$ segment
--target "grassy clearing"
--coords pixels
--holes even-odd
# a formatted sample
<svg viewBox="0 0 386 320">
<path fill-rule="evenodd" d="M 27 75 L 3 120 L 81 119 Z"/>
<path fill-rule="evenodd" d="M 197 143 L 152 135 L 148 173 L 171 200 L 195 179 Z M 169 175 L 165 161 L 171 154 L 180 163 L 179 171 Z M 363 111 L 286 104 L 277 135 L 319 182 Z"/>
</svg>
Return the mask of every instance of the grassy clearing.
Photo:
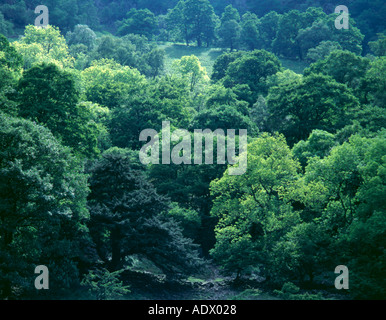
<svg viewBox="0 0 386 320">
<path fill-rule="evenodd" d="M 261 292 L 259 289 L 247 289 L 232 297 L 231 296 L 231 300 L 278 300 L 278 298 L 269 294 Z"/>
<path fill-rule="evenodd" d="M 283 59 L 284 58 L 280 59 L 283 67 L 287 69 L 289 69 L 299 74 L 303 74 L 305 68 L 306 68 L 310 65 L 306 62 L 293 60 Z"/>
<path fill-rule="evenodd" d="M 165 43 L 158 46 L 166 51 L 166 55 L 165 68 L 166 72 L 171 73 L 171 66 L 174 60 L 179 59 L 184 56 L 194 55 L 198 57 L 203 67 L 205 67 L 207 71 L 208 75 L 212 75 L 213 65 L 218 56 L 220 56 L 224 51 L 223 49 L 215 48 L 209 48 L 193 46 L 188 47 L 183 44 L 179 44 Z"/>
<path fill-rule="evenodd" d="M 188 277 L 187 281 L 191 283 L 203 283 L 206 281 L 203 279 L 197 278 L 190 276 L 192 277 Z"/>
<path fill-rule="evenodd" d="M 214 63 L 218 56 L 219 56 L 227 50 L 219 48 L 210 48 L 193 46 L 189 46 L 189 47 L 184 44 L 165 43 L 161 43 L 157 46 L 165 50 L 166 54 L 165 65 L 165 69 L 167 73 L 171 73 L 171 66 L 174 60 L 179 59 L 184 56 L 194 55 L 198 57 L 203 67 L 205 67 L 209 76 L 212 72 Z M 304 70 L 309 65 L 303 61 L 297 61 L 285 59 L 281 59 L 283 67 L 292 70 L 297 73 L 302 74 Z"/>
</svg>

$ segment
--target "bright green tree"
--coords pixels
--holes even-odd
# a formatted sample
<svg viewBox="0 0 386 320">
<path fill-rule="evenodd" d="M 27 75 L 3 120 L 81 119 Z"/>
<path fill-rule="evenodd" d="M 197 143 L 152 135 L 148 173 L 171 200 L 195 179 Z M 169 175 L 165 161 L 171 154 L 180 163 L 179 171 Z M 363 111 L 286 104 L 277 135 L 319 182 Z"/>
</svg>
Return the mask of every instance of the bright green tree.
<svg viewBox="0 0 386 320">
<path fill-rule="evenodd" d="M 366 299 L 381 299 L 385 296 L 384 283 L 384 278 L 381 271 L 385 265 L 385 252 L 378 244 L 384 242 L 385 236 L 385 221 L 384 216 L 386 205 L 384 198 L 385 188 L 383 182 L 385 158 L 384 153 L 386 147 L 383 130 L 379 132 L 378 137 L 368 138 L 354 135 L 346 142 L 332 149 L 329 155 L 323 159 L 313 158 L 307 167 L 304 178 L 299 186 L 295 188 L 292 197 L 303 203 L 303 219 L 311 220 L 330 238 L 322 246 L 327 264 L 329 269 L 334 268 L 338 263 L 350 266 L 350 288 L 355 288 L 352 297 Z M 297 237 L 298 241 L 304 236 L 300 233 Z"/>
<path fill-rule="evenodd" d="M 211 192 L 215 198 L 211 214 L 220 219 L 216 229 L 216 244 L 211 253 L 218 263 L 229 273 L 234 273 L 238 275 L 249 267 L 262 265 L 268 258 L 275 243 L 288 229 L 299 221 L 299 217 L 293 212 L 291 207 L 283 198 L 298 179 L 299 164 L 292 154 L 283 136 L 271 136 L 267 134 L 263 134 L 248 145 L 248 169 L 245 175 L 239 176 L 229 176 L 227 170 L 221 179 L 216 179 L 211 184 Z"/>
<path fill-rule="evenodd" d="M 119 64 L 113 60 L 107 59 L 103 59 L 93 62 L 91 66 L 82 72 L 82 77 L 84 82 L 86 98 L 88 100 L 110 108 L 114 108 L 119 106 L 124 96 L 134 93 L 146 84 L 146 78 L 139 73 L 138 70 L 125 66 Z"/>
<path fill-rule="evenodd" d="M 129 286 L 125 286 L 119 277 L 123 271 L 118 271 L 110 272 L 106 269 L 98 269 L 96 270 L 91 270 L 83 279 L 81 283 L 83 287 L 87 288 L 89 294 L 97 300 L 116 300 L 129 293 L 130 293 Z"/>
<path fill-rule="evenodd" d="M 2 35 L 0 35 L 0 110 L 1 110 L 9 114 L 16 115 L 17 113 L 17 108 L 16 103 L 12 101 L 15 93 L 15 89 L 17 82 L 21 75 L 23 61 L 21 55 L 17 53 L 14 47 L 10 45 L 9 41 Z"/>
<path fill-rule="evenodd" d="M 74 63 L 74 58 L 69 55 L 68 47 L 65 39 L 61 34 L 59 28 L 50 25 L 45 28 L 36 27 L 32 25 L 28 25 L 25 30 L 24 35 L 20 40 L 13 43 L 18 53 L 22 55 L 24 60 L 24 68 L 27 69 L 42 63 L 53 63 L 62 68 L 66 68 L 73 67 Z"/>
<path fill-rule="evenodd" d="M 196 56 L 193 55 L 189 56 L 184 56 L 180 59 L 173 62 L 173 68 L 176 73 L 182 76 L 188 83 L 191 91 L 193 91 L 197 85 L 201 83 L 205 83 L 209 82 L 209 78 L 206 71 L 205 67 L 202 66 L 199 60 Z"/>
</svg>

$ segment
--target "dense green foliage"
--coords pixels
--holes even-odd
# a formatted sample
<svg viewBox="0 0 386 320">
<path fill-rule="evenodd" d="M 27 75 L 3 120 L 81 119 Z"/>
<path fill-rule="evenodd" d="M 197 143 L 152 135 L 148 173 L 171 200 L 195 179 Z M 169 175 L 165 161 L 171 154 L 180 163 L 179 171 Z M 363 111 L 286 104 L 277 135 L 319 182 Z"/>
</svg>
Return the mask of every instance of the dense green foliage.
<svg viewBox="0 0 386 320">
<path fill-rule="evenodd" d="M 27 120 L 13 118 L 0 113 L 1 177 L 0 191 L 1 203 L 0 211 L 1 231 L 1 258 L 0 268 L 2 297 L 16 298 L 18 294 L 13 289 L 17 288 L 20 295 L 36 295 L 33 285 L 35 265 L 43 264 L 49 268 L 52 275 L 51 294 L 57 295 L 70 290 L 79 285 L 81 269 L 85 270 L 94 259 L 85 249 L 92 244 L 85 224 L 90 215 L 85 203 L 88 191 L 87 177 L 84 173 L 82 163 L 72 155 L 70 149 L 61 146 L 48 129 Z"/>
<path fill-rule="evenodd" d="M 183 237 L 181 229 L 168 215 L 159 215 L 164 211 L 168 210 L 167 200 L 158 194 L 154 188 L 146 179 L 145 174 L 140 166 L 137 154 L 114 148 L 105 152 L 100 160 L 96 162 L 89 170 L 91 174 L 90 184 L 91 192 L 89 196 L 89 205 L 91 214 L 90 225 L 90 233 L 96 244 L 96 249 L 101 259 L 114 271 L 121 269 L 124 258 L 129 255 L 140 254 L 145 256 L 170 277 L 175 277 L 180 274 L 187 274 L 199 266 L 199 259 L 191 240 Z"/>
<path fill-rule="evenodd" d="M 304 289 L 323 289 L 334 294 L 334 268 L 344 264 L 350 269 L 350 289 L 342 294 L 352 299 L 385 299 L 386 235 L 386 110 L 385 1 L 350 0 L 350 24 L 348 30 L 335 28 L 335 1 L 306 1 L 134 0 L 62 0 L 16 1 L 0 3 L 0 297 L 4 299 L 44 298 L 73 298 L 110 299 L 135 297 L 128 274 L 155 275 L 164 282 L 185 280 L 204 273 L 205 268 L 214 267 L 237 280 L 257 275 L 277 297 L 284 299 L 322 299 L 324 292 L 308 293 Z M 195 164 L 197 153 L 191 156 L 192 164 L 140 163 L 140 150 L 148 141 L 139 138 L 145 128 L 160 134 L 159 152 L 164 144 L 163 124 L 170 122 L 171 147 L 178 156 L 186 137 L 196 149 L 196 142 L 209 143 L 200 136 L 197 142 L 194 130 L 236 130 L 236 138 L 225 137 L 227 160 L 220 162 L 220 136 L 213 139 L 213 150 L 201 151 L 203 159 L 216 149 L 213 163 Z M 166 53 L 160 43 L 173 43 L 193 51 L 212 47 L 219 54 L 210 73 L 194 53 L 174 59 L 167 66 Z M 236 166 L 228 155 L 242 148 L 240 129 L 248 129 L 247 170 L 243 175 L 230 175 Z M 35 290 L 34 267 L 45 264 L 50 270 L 50 290 Z M 49 7 L 50 24 L 45 28 L 33 26 L 36 5 Z M 286 68 L 289 60 L 308 65 L 301 74 Z M 189 131 L 183 139 L 175 138 L 178 128 Z"/>
</svg>

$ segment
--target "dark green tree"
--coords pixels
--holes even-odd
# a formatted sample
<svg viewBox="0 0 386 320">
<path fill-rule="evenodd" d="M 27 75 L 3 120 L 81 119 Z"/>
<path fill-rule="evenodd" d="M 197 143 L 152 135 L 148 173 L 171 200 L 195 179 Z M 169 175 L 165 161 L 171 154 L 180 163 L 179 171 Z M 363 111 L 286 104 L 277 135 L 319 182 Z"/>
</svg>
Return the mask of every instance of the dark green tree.
<svg viewBox="0 0 386 320">
<path fill-rule="evenodd" d="M 240 37 L 240 33 L 241 29 L 239 23 L 235 20 L 231 20 L 225 22 L 221 24 L 221 26 L 218 31 L 219 36 L 223 47 L 228 48 L 232 51 L 238 48 L 239 44 Z"/>
<path fill-rule="evenodd" d="M 262 48 L 270 51 L 272 50 L 273 42 L 276 38 L 279 22 L 281 16 L 276 12 L 275 11 L 271 11 L 259 19 L 259 35 L 261 39 L 262 43 Z"/>
<path fill-rule="evenodd" d="M 14 47 L 10 45 L 9 41 L 7 39 L 4 35 L 0 34 L 0 53 L 1 51 L 0 60 L 0 66 L 5 66 L 16 71 L 20 71 L 23 65 L 23 60 L 20 54 L 18 54 Z"/>
<path fill-rule="evenodd" d="M 275 74 L 281 70 L 281 62 L 274 54 L 263 50 L 256 50 L 252 52 L 244 54 L 240 57 L 231 63 L 229 65 L 226 71 L 226 75 L 223 81 L 225 87 L 230 88 L 239 88 L 241 98 L 252 104 L 256 102 L 259 94 L 266 94 L 268 89 L 267 81 L 268 77 Z"/>
<path fill-rule="evenodd" d="M 312 130 L 317 129 L 325 130 L 331 132 L 342 128 L 349 123 L 354 117 L 359 108 L 359 102 L 352 92 L 346 85 L 337 83 L 332 77 L 320 74 L 311 74 L 303 79 L 295 79 L 288 83 L 271 88 L 267 99 L 270 116 L 269 123 L 272 131 L 278 130 L 285 134 L 290 143 L 294 143 L 300 140 L 307 139 Z"/>
<path fill-rule="evenodd" d="M 224 78 L 226 74 L 226 71 L 230 63 L 234 62 L 237 58 L 241 57 L 243 53 L 241 52 L 234 52 L 230 53 L 226 52 L 221 55 L 216 59 L 214 63 L 213 70 L 211 78 L 214 82 L 216 82 Z"/>
<path fill-rule="evenodd" d="M 386 81 L 384 76 L 386 69 L 386 56 L 378 57 L 378 58 L 371 62 L 370 67 L 367 71 L 366 74 L 362 80 L 363 81 L 362 85 L 365 93 L 365 101 L 384 109 L 385 108 L 386 94 Z"/>
<path fill-rule="evenodd" d="M 316 46 L 323 41 L 334 41 L 339 43 L 343 50 L 347 50 L 359 55 L 362 53 L 362 42 L 364 37 L 359 29 L 355 27 L 355 22 L 351 17 L 349 29 L 336 29 L 335 24 L 336 14 L 326 16 L 320 16 L 310 27 L 302 28 L 298 33 L 296 39 L 299 45 L 301 51 L 301 55 L 304 59 L 308 51 L 308 50 Z"/>
<path fill-rule="evenodd" d="M 306 22 L 304 20 L 304 14 L 296 10 L 291 10 L 291 11 L 281 16 L 279 21 L 276 38 L 274 40 L 272 44 L 272 48 L 275 53 L 280 56 L 282 55 L 289 58 L 301 58 L 301 52 L 298 43 L 296 42 L 296 38 L 299 30 L 307 26 Z"/>
<path fill-rule="evenodd" d="M 93 30 L 86 25 L 76 25 L 73 32 L 69 31 L 66 35 L 66 39 L 69 46 L 81 44 L 85 45 L 90 51 L 95 47 L 96 43 L 97 37 Z"/>
<path fill-rule="evenodd" d="M 225 48 L 230 48 L 231 52 L 235 48 L 237 48 L 239 43 L 240 38 L 240 34 L 241 28 L 239 24 L 240 22 L 240 16 L 238 10 L 233 7 L 232 5 L 228 5 L 225 9 L 221 17 L 221 24 L 218 29 L 218 34 L 220 38 L 220 41 Z"/>
<path fill-rule="evenodd" d="M 0 12 L 0 34 L 7 35 L 11 34 L 12 28 L 13 28 L 13 24 L 11 22 L 7 21 L 4 19 L 4 15 Z"/>
<path fill-rule="evenodd" d="M 304 169 L 309 161 L 309 158 L 318 157 L 322 159 L 328 155 L 333 147 L 337 145 L 337 142 L 334 135 L 328 132 L 316 129 L 315 131 L 314 129 L 306 141 L 302 140 L 295 144 L 292 151 L 295 156 L 301 164 Z"/>
<path fill-rule="evenodd" d="M 259 21 L 256 15 L 253 14 L 249 12 L 248 12 L 242 16 L 241 29 L 241 42 L 245 45 L 246 49 L 251 50 L 253 50 L 258 49 L 261 44 L 260 36 L 259 31 Z"/>
<path fill-rule="evenodd" d="M 141 131 L 150 128 L 159 131 L 162 125 L 162 121 L 170 121 L 172 126 L 180 128 L 186 128 L 194 114 L 194 110 L 190 106 L 189 89 L 178 78 L 166 78 L 156 79 L 149 85 L 133 94 L 126 95 L 122 101 L 121 105 L 113 110 L 110 126 L 111 137 L 114 145 L 123 148 L 127 147 L 138 150 L 141 145 L 139 138 Z"/>
<path fill-rule="evenodd" d="M 142 9 L 138 10 L 133 8 L 127 13 L 126 18 L 120 24 L 118 31 L 118 35 L 137 34 L 143 35 L 150 39 L 152 38 L 156 31 L 157 23 L 155 15 L 148 9 Z"/>
<path fill-rule="evenodd" d="M 359 98 L 362 102 L 367 103 L 366 90 L 364 82 L 365 76 L 370 66 L 370 60 L 357 55 L 349 51 L 337 50 L 332 52 L 324 59 L 317 61 L 308 68 L 305 69 L 304 73 L 306 76 L 312 73 L 319 73 L 331 76 L 336 81 L 345 84 L 352 89 L 355 96 Z"/>
<path fill-rule="evenodd" d="M 200 245 L 204 255 L 208 255 L 210 249 L 214 247 L 215 241 L 214 228 L 218 221 L 216 217 L 210 216 L 210 211 L 212 207 L 212 198 L 210 194 L 210 182 L 215 179 L 220 178 L 226 169 L 226 165 L 220 165 L 216 164 L 210 165 L 164 165 L 160 164 L 150 166 L 149 176 L 158 193 L 167 196 L 174 202 L 179 204 L 178 211 L 172 209 L 168 214 L 176 214 L 181 210 L 189 212 L 193 210 L 196 212 L 201 223 L 198 229 L 192 230 L 197 225 L 196 223 L 186 226 L 186 220 L 182 219 L 182 228 L 185 224 L 184 233 L 188 234 L 195 242 Z M 176 221 L 181 221 L 181 218 L 175 217 Z M 213 149 L 216 150 L 216 141 Z"/>
<path fill-rule="evenodd" d="M 334 41 L 322 41 L 315 47 L 308 50 L 306 58 L 308 61 L 315 62 L 319 60 L 325 59 L 326 57 L 330 55 L 331 52 L 338 50 L 342 50 L 341 46 L 338 42 Z"/>
<path fill-rule="evenodd" d="M 183 237 L 182 231 L 174 221 L 160 213 L 168 209 L 168 201 L 165 197 L 158 195 L 154 187 L 147 181 L 144 169 L 139 162 L 138 153 L 120 149 L 114 148 L 105 152 L 100 160 L 94 163 L 89 170 L 91 175 L 90 180 L 91 193 L 89 197 L 89 204 L 91 216 L 90 227 L 100 257 L 111 270 L 117 270 L 123 267 L 125 263 L 124 258 L 129 255 L 138 254 L 144 255 L 158 267 L 171 277 L 186 273 L 199 266 L 200 260 L 194 246 L 191 241 Z"/>
<path fill-rule="evenodd" d="M 378 39 L 375 41 L 369 42 L 369 45 L 372 51 L 378 56 L 386 56 L 386 35 L 381 33 L 379 34 L 378 35 Z"/>
<path fill-rule="evenodd" d="M 259 130 L 249 117 L 248 103 L 244 101 L 240 101 L 235 93 L 229 88 L 225 88 L 220 85 L 218 86 L 214 85 L 212 91 L 208 93 L 208 99 L 204 107 L 196 114 L 191 123 L 190 127 L 192 130 L 196 128 L 207 128 L 213 131 L 217 129 L 222 129 L 225 131 L 230 128 L 239 129 L 247 129 L 250 137 L 255 136 Z"/>
<path fill-rule="evenodd" d="M 1 112 L 0 117 L 0 258 L 0 297 L 9 299 L 38 296 L 38 292 L 34 288 L 34 270 L 37 265 L 46 265 L 50 273 L 50 290 L 46 290 L 46 297 L 57 298 L 62 294 L 72 292 L 80 282 L 80 274 L 95 261 L 91 244 L 85 223 L 89 216 L 86 204 L 86 198 L 88 193 L 87 180 L 81 161 L 72 156 L 69 149 L 62 146 L 47 129 L 30 121 L 9 117 Z"/>
<path fill-rule="evenodd" d="M 17 87 L 19 94 L 18 99 L 20 116 L 37 122 L 49 128 L 57 138 L 61 140 L 66 146 L 70 146 L 76 152 L 85 156 L 92 156 L 99 152 L 97 147 L 99 131 L 97 127 L 91 118 L 90 111 L 78 104 L 79 100 L 79 85 L 72 74 L 66 71 L 61 70 L 54 64 L 45 64 L 31 68 L 25 72 L 20 80 Z"/>
<path fill-rule="evenodd" d="M 213 131 L 217 129 L 222 129 L 226 131 L 229 128 L 248 129 L 248 134 L 253 135 L 256 133 L 257 129 L 247 116 L 240 112 L 235 106 L 225 105 L 217 105 L 212 107 L 200 110 L 194 118 L 191 125 L 192 128 L 207 128 Z"/>
<path fill-rule="evenodd" d="M 163 71 L 164 61 L 164 50 L 159 48 L 154 44 L 148 41 L 148 40 L 145 36 L 137 34 L 129 34 L 122 37 L 116 37 L 109 35 L 103 36 L 99 38 L 96 48 L 89 53 L 88 66 L 93 64 L 91 60 L 110 59 L 114 60 L 123 66 L 129 66 L 138 70 L 145 76 L 152 77 L 159 75 Z"/>
<path fill-rule="evenodd" d="M 215 38 L 215 31 L 217 19 L 213 8 L 208 0 L 181 0 L 173 9 L 169 11 L 168 18 L 170 28 L 176 30 L 181 34 L 188 46 L 190 41 L 196 41 L 198 46 L 201 47 L 204 41 L 209 45 L 211 41 Z"/>
<path fill-rule="evenodd" d="M 154 78 L 158 76 L 164 71 L 165 63 L 165 51 L 162 49 L 158 48 L 150 51 L 149 53 L 145 54 L 144 58 L 147 62 L 148 67 L 148 71 L 144 73 L 149 76 Z"/>
</svg>

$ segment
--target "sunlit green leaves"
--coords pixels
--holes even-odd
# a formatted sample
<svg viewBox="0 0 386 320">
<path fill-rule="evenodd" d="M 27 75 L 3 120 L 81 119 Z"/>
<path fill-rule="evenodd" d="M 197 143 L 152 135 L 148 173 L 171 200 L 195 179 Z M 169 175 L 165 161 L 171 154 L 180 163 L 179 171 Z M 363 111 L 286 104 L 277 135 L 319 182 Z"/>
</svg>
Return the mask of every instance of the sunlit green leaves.
<svg viewBox="0 0 386 320">
<path fill-rule="evenodd" d="M 74 58 L 69 55 L 68 48 L 65 38 L 61 35 L 59 30 L 57 27 L 49 26 L 46 28 L 42 28 L 28 25 L 25 30 L 24 36 L 20 40 L 13 43 L 18 53 L 22 55 L 24 60 L 24 68 L 27 69 L 42 63 L 52 63 L 62 68 L 70 68 L 74 66 Z"/>
</svg>

